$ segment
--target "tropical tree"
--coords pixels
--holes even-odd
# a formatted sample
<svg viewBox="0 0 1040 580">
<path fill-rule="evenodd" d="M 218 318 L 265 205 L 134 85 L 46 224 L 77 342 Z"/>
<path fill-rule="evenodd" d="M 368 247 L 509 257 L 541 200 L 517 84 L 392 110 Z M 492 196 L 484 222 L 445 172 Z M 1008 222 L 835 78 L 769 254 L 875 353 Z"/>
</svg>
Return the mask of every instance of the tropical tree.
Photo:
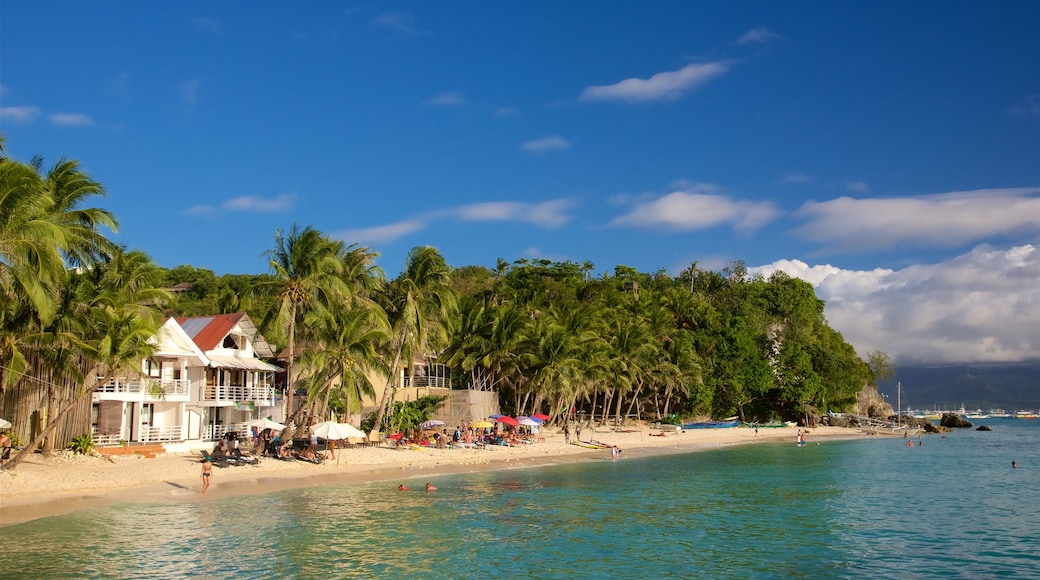
<svg viewBox="0 0 1040 580">
<path fill-rule="evenodd" d="M 258 292 L 277 299 L 275 307 L 262 322 L 264 328 L 270 328 L 287 342 L 286 351 L 287 408 L 291 421 L 296 414 L 294 407 L 294 393 L 296 389 L 296 363 L 297 326 L 305 313 L 325 311 L 334 303 L 349 296 L 349 288 L 342 278 L 344 264 L 341 254 L 343 243 L 332 240 L 310 226 L 300 229 L 295 223 L 286 235 L 280 229 L 276 231 L 274 248 L 265 251 L 274 277 L 258 286 Z M 297 430 L 304 428 L 301 422 Z"/>
<path fill-rule="evenodd" d="M 392 358 L 387 382 L 379 404 L 373 430 L 378 430 L 382 425 L 393 390 L 396 384 L 402 360 L 406 358 L 410 363 L 414 354 L 426 350 L 439 340 L 443 341 L 444 324 L 457 305 L 456 296 L 450 284 L 450 270 L 442 255 L 433 246 L 414 247 L 408 254 L 404 271 L 395 279 L 389 283 L 379 299 L 389 319 L 392 332 L 385 350 Z"/>
</svg>

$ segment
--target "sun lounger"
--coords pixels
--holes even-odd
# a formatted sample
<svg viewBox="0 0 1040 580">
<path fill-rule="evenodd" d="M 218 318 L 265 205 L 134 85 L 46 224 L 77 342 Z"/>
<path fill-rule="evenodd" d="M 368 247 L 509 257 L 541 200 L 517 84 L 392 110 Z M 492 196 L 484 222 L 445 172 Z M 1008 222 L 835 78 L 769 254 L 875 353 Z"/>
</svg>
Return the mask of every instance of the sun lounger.
<svg viewBox="0 0 1040 580">
<path fill-rule="evenodd" d="M 237 448 L 232 450 L 231 458 L 237 462 L 244 465 L 259 465 L 260 458 L 256 456 L 243 454 L 240 449 Z"/>
<path fill-rule="evenodd" d="M 200 462 L 204 461 L 208 461 L 212 464 L 218 467 L 224 468 L 229 466 L 229 462 L 226 456 L 222 456 L 219 458 L 207 451 L 201 450 L 200 452 L 201 458 Z"/>
</svg>

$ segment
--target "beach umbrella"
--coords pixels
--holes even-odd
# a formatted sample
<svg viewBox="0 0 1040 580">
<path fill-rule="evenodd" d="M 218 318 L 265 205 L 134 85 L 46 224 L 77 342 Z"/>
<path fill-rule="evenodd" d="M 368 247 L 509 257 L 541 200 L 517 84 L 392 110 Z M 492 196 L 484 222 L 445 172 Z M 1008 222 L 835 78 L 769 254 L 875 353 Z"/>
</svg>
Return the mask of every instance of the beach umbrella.
<svg viewBox="0 0 1040 580">
<path fill-rule="evenodd" d="M 494 419 L 498 419 L 505 416 L 506 415 L 500 414 L 492 414 L 494 415 L 490 415 L 489 418 Z"/>
<path fill-rule="evenodd" d="M 498 422 L 513 426 L 519 425 L 519 422 L 515 419 L 511 417 L 505 416 L 494 419 Z"/>
<path fill-rule="evenodd" d="M 311 427 L 311 431 L 318 437 L 330 440 L 340 440 L 352 437 L 359 438 L 364 438 L 365 434 L 358 429 L 349 424 L 339 423 L 332 421 L 327 421 L 317 424 Z"/>
<path fill-rule="evenodd" d="M 531 416 L 532 418 L 537 419 L 542 421 L 546 421 L 550 419 L 551 418 L 547 415 L 539 413 L 538 413 Z"/>
<path fill-rule="evenodd" d="M 477 429 L 481 429 L 493 427 L 495 425 L 489 421 L 483 420 L 479 420 L 470 424 L 470 427 Z"/>
<path fill-rule="evenodd" d="M 256 427 L 258 431 L 262 431 L 266 429 L 271 429 L 277 432 L 279 432 L 285 429 L 286 425 L 273 421 L 267 418 L 260 419 L 253 420 L 243 423 L 247 426 L 252 427 Z"/>
<path fill-rule="evenodd" d="M 423 430 L 430 430 L 445 426 L 445 422 L 438 420 L 429 420 L 420 424 L 419 428 Z"/>
<path fill-rule="evenodd" d="M 0 429 L 3 429 L 10 428 L 12 425 L 9 421 L 2 419 L 0 419 Z"/>
<path fill-rule="evenodd" d="M 538 426 L 542 423 L 539 420 L 528 417 L 518 417 L 517 421 L 519 425 L 528 426 Z"/>
</svg>

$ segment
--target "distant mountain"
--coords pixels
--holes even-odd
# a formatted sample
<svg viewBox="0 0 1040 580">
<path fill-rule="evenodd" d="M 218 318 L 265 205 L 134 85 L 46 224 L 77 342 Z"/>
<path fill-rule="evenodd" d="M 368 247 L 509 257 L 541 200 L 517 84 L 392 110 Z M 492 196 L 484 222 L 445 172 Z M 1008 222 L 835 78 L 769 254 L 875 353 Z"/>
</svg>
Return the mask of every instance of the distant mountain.
<svg viewBox="0 0 1040 580">
<path fill-rule="evenodd" d="M 902 367 L 896 367 L 896 379 L 886 382 L 879 382 L 877 390 L 887 396 L 890 403 L 895 407 L 897 394 L 897 381 L 902 384 L 902 407 L 925 410 L 938 409 L 957 409 L 963 404 L 968 410 L 997 408 L 1012 409 L 1040 409 L 1040 362 L 999 364 Z"/>
</svg>

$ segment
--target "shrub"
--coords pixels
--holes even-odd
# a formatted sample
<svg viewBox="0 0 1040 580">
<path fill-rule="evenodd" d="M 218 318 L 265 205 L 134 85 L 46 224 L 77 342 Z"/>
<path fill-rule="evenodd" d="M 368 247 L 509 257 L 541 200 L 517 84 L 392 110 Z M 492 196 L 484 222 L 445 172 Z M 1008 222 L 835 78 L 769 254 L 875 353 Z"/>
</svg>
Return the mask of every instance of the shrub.
<svg viewBox="0 0 1040 580">
<path fill-rule="evenodd" d="M 94 450 L 95 444 L 90 434 L 84 434 L 74 438 L 70 443 L 69 447 L 75 454 L 89 454 Z"/>
</svg>

